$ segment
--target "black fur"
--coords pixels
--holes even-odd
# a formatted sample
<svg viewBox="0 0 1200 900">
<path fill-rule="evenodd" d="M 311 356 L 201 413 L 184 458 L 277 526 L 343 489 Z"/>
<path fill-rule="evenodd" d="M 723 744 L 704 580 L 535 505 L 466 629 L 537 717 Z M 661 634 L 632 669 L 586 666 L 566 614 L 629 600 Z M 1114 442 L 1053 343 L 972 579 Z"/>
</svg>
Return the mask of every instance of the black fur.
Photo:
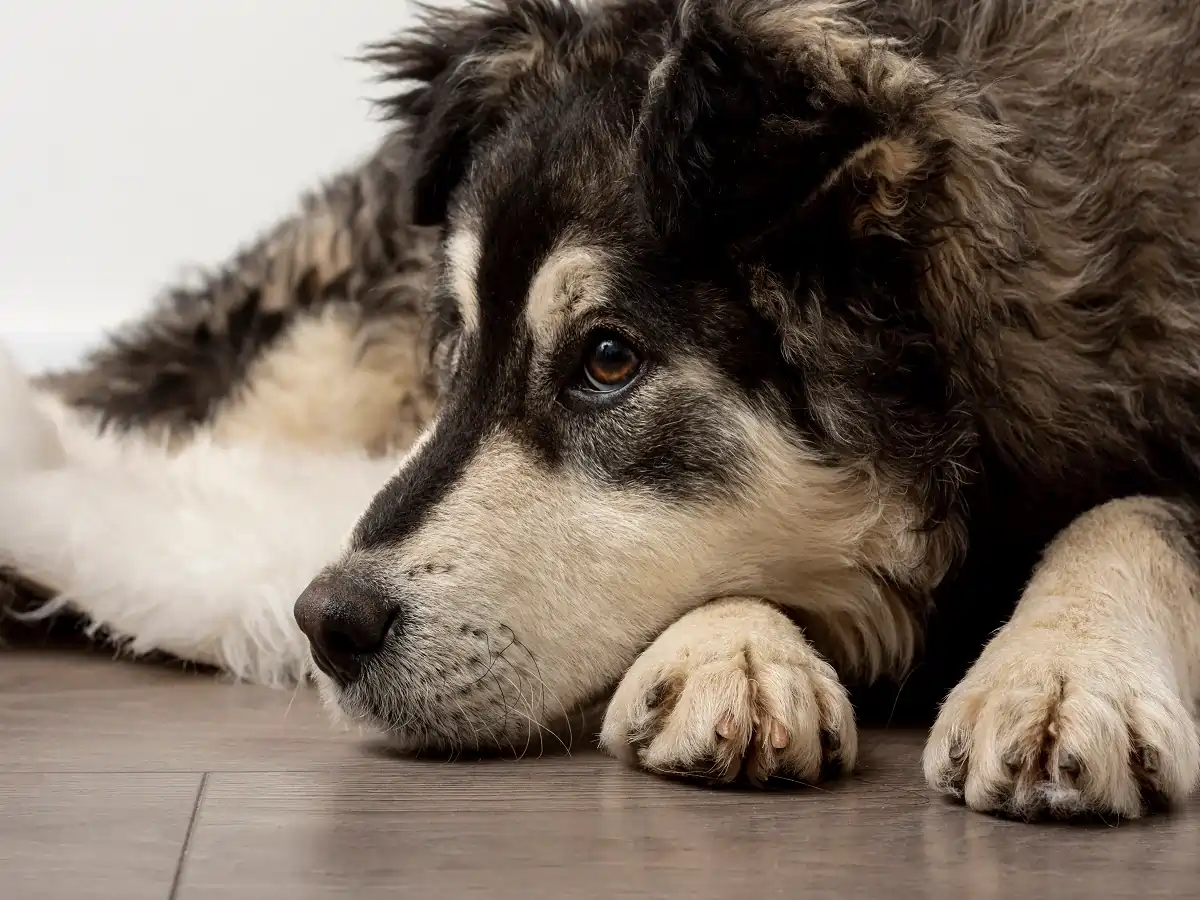
<svg viewBox="0 0 1200 900">
<path fill-rule="evenodd" d="M 1121 5 L 1116 23 L 1039 17 L 1018 0 L 979 4 L 932 0 L 846 4 L 814 34 L 803 31 L 809 6 L 799 0 L 622 0 L 587 8 L 556 0 L 509 0 L 426 14 L 424 25 L 367 54 L 400 87 L 388 103 L 402 157 L 380 168 L 366 226 L 354 223 L 356 255 L 344 278 L 287 280 L 288 310 L 261 310 L 256 284 L 238 285 L 213 332 L 199 303 L 158 341 L 154 324 L 94 363 L 98 376 L 72 398 L 127 423 L 199 422 L 242 381 L 244 365 L 307 306 L 338 302 L 410 316 L 426 295 L 389 288 L 422 228 L 476 227 L 484 250 L 475 285 L 481 302 L 479 330 L 469 335 L 445 291 L 434 293 L 433 355 L 442 383 L 442 421 L 413 465 L 377 498 L 354 537 L 363 548 L 403 542 L 449 490 L 483 442 L 499 429 L 517 436 L 544 467 L 584 467 L 617 485 L 646 487 L 673 504 L 738 494 L 749 449 L 728 438 L 713 398 L 700 391 L 652 405 L 582 399 L 571 389 L 590 324 L 619 328 L 643 351 L 647 365 L 630 398 L 679 358 L 701 359 L 826 465 L 869 472 L 913 507 L 937 559 L 925 581 L 876 574 L 928 620 L 924 658 L 899 699 L 887 688 L 881 706 L 903 716 L 909 701 L 942 694 L 1009 611 L 1046 543 L 1081 513 L 1114 498 L 1137 494 L 1200 497 L 1200 234 L 1195 220 L 1198 14 L 1168 1 Z M 564 234 L 605 252 L 606 302 L 562 344 L 547 371 L 531 368 L 532 342 L 521 313 L 531 279 Z M 1125 34 L 1157 39 L 1158 54 L 1135 62 Z M 1069 56 L 1076 38 L 1107 62 L 1088 66 Z M 420 254 L 413 267 L 431 270 L 433 254 Z M 128 377 L 129 392 L 102 387 Z"/>
<path fill-rule="evenodd" d="M 999 331 L 1016 330 L 1035 345 L 1045 337 L 1036 313 L 1015 304 L 996 316 L 965 295 L 929 298 L 932 257 L 950 240 L 970 245 L 978 270 L 1049 265 L 1014 214 L 1011 234 L 987 232 L 995 224 L 947 201 L 946 181 L 955 174 L 955 135 L 937 127 L 931 97 L 948 97 L 953 112 L 991 126 L 998 114 L 987 92 L 945 80 L 947 53 L 962 40 L 949 4 L 946 18 L 922 17 L 900 4 L 860 10 L 877 38 L 902 38 L 936 77 L 897 88 L 883 103 L 874 83 L 887 48 L 869 51 L 849 68 L 844 86 L 817 53 L 806 56 L 744 26 L 745 5 L 698 1 L 680 18 L 676 3 L 629 0 L 592 18 L 556 3 L 512 0 L 469 18 L 431 14 L 423 30 L 377 49 L 374 57 L 398 80 L 419 82 L 392 102 L 391 112 L 416 145 L 419 219 L 430 224 L 468 217 L 480 221 L 484 253 L 479 280 L 486 344 L 510 348 L 511 358 L 491 362 L 488 385 L 473 383 L 448 394 L 449 407 L 469 406 L 522 432 L 549 465 L 582 455 L 619 483 L 639 482 L 675 499 L 696 498 L 739 483 L 738 447 L 714 449 L 702 399 L 678 417 L 657 409 L 653 427 L 641 428 L 611 409 L 601 427 L 554 409 L 550 385 L 525 395 L 527 342 L 516 323 L 531 276 L 557 237 L 566 232 L 607 249 L 618 290 L 608 313 L 666 361 L 675 345 L 704 355 L 765 410 L 799 432 L 831 466 L 869 464 L 922 509 L 925 528 L 944 534 L 954 560 L 938 594 L 972 599 L 942 604 L 927 633 L 938 661 L 918 672 L 908 692 L 930 679 L 940 693 L 958 676 L 1012 604 L 1043 546 L 1079 513 L 1113 498 L 1196 482 L 1196 465 L 1187 443 L 1152 425 L 1111 442 L 1079 446 L 1073 425 L 1040 439 L 1059 443 L 1041 459 L 1019 446 L 1039 425 L 994 369 Z M 909 140 L 914 162 L 896 186 L 885 171 L 844 170 L 862 149 L 887 138 Z M 895 187 L 908 205 L 893 221 L 872 217 L 872 202 Z M 1026 147 L 996 139 L 996 166 L 1020 168 Z M 515 47 L 523 62 L 496 74 L 487 64 Z"/>
</svg>

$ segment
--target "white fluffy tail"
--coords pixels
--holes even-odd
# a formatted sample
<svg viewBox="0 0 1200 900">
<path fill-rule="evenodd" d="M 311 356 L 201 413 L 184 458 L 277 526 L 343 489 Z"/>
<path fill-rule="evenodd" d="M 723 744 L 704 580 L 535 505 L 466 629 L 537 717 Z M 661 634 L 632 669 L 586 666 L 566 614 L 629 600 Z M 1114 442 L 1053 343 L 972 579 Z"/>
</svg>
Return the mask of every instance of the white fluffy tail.
<svg viewBox="0 0 1200 900">
<path fill-rule="evenodd" d="M 14 473 L 57 466 L 65 462 L 65 453 L 56 428 L 51 420 L 37 409 L 34 396 L 27 381 L 8 352 L 0 346 L 0 478 Z"/>
<path fill-rule="evenodd" d="M 52 397 L 36 394 L 11 361 L 0 352 L 0 565 L 56 593 L 46 613 L 66 606 L 138 652 L 163 651 L 186 660 L 220 666 L 239 678 L 277 686 L 304 677 L 308 662 L 307 643 L 293 620 L 292 603 L 314 574 L 336 554 L 347 531 L 398 463 L 351 454 L 319 455 L 277 447 L 224 447 L 199 437 L 175 452 L 142 436 L 103 432 Z"/>
</svg>

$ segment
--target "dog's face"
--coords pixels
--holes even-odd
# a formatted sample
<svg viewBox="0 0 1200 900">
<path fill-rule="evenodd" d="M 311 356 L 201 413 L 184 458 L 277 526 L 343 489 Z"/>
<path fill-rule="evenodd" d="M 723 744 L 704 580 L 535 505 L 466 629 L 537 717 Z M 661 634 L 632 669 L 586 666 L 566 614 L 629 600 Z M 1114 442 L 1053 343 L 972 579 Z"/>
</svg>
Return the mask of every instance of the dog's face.
<svg viewBox="0 0 1200 900">
<path fill-rule="evenodd" d="M 798 612 L 823 650 L 844 666 L 872 673 L 905 665 L 913 649 L 919 601 L 951 563 L 953 488 L 970 437 L 919 295 L 928 271 L 928 248 L 910 239 L 905 194 L 945 178 L 946 153 L 924 108 L 938 88 L 895 53 L 874 50 L 832 3 L 774 4 L 622 3 L 587 12 L 530 1 L 442 17 L 380 53 L 399 76 L 419 83 L 396 102 L 417 147 L 417 219 L 444 226 L 444 270 L 436 300 L 435 354 L 445 394 L 438 418 L 358 522 L 342 557 L 319 580 L 343 607 L 371 606 L 385 626 L 348 675 L 315 648 L 325 690 L 347 714 L 380 726 L 402 745 L 426 747 L 519 747 L 562 716 L 612 686 L 644 646 L 680 615 L 714 597 L 761 596 Z"/>
</svg>

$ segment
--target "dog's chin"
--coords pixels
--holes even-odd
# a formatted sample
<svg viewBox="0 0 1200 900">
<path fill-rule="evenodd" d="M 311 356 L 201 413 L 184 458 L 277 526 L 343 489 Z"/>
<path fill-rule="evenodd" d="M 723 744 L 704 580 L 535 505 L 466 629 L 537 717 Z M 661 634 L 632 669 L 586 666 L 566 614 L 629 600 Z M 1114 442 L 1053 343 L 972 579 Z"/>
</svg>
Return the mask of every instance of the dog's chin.
<svg viewBox="0 0 1200 900">
<path fill-rule="evenodd" d="M 512 709 L 499 711 L 496 721 L 475 721 L 463 718 L 463 712 L 412 711 L 396 709 L 393 698 L 375 697 L 359 683 L 344 688 L 312 664 L 310 674 L 329 713 L 336 724 L 355 727 L 374 734 L 373 746 L 391 753 L 430 758 L 504 757 L 517 758 L 570 752 L 576 746 L 594 742 L 594 726 L 589 732 L 590 707 L 556 721 L 536 722 Z"/>
<path fill-rule="evenodd" d="M 376 709 L 360 695 L 359 691 L 345 689 L 314 666 L 311 673 L 325 707 L 334 723 L 346 727 L 352 726 L 374 735 L 376 744 L 391 752 L 410 754 L 438 753 L 438 741 L 432 740 L 410 721 L 394 721 Z"/>
</svg>

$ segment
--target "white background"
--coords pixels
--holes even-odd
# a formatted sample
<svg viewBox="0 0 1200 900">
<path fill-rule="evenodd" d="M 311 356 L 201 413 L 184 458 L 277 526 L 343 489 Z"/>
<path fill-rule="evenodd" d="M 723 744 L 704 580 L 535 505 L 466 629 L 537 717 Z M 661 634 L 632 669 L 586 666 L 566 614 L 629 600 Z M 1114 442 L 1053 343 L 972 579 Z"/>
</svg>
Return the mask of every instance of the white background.
<svg viewBox="0 0 1200 900">
<path fill-rule="evenodd" d="M 141 312 L 157 292 L 191 266 L 216 264 L 294 207 L 301 191 L 369 152 L 383 129 L 368 101 L 382 91 L 371 68 L 353 59 L 366 43 L 383 39 L 412 21 L 412 8 L 403 0 L 0 0 L 0 335 L 26 363 L 39 366 L 70 357 L 103 330 Z"/>
</svg>

